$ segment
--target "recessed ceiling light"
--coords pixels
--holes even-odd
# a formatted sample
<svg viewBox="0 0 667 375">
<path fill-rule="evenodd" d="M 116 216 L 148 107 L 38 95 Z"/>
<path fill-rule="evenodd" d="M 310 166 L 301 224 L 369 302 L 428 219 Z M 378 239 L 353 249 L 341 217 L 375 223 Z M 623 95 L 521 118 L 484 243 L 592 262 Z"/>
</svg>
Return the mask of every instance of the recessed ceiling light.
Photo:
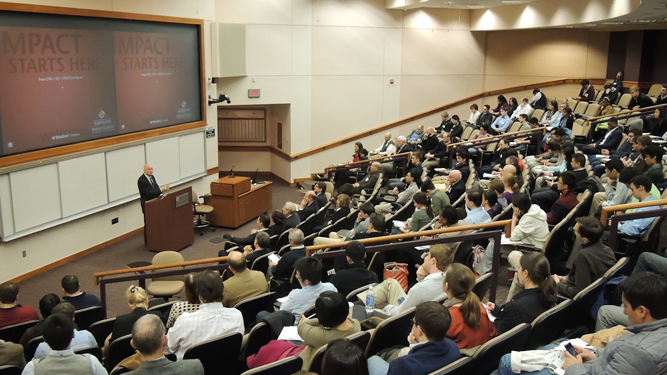
<svg viewBox="0 0 667 375">
<path fill-rule="evenodd" d="M 598 25 L 596 24 L 583 24 L 579 26 L 586 27 L 595 27 Z"/>
<path fill-rule="evenodd" d="M 526 1 L 522 0 L 501 0 L 501 3 L 506 4 L 522 4 Z"/>
<path fill-rule="evenodd" d="M 657 21 L 655 20 L 639 20 L 636 22 L 643 23 L 652 23 Z"/>
<path fill-rule="evenodd" d="M 468 9 L 483 9 L 487 7 L 483 5 L 482 5 L 469 5 L 465 7 Z"/>
<path fill-rule="evenodd" d="M 625 23 L 623 22 L 606 22 L 602 24 L 606 25 L 622 25 Z"/>
</svg>

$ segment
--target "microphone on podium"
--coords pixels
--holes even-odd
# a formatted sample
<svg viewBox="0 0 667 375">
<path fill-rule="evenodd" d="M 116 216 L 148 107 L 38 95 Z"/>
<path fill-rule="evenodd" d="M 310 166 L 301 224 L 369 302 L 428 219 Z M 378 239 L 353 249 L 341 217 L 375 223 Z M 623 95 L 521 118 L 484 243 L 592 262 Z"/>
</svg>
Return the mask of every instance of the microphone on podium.
<svg viewBox="0 0 667 375">
<path fill-rule="evenodd" d="M 231 173 L 232 174 L 226 177 L 232 178 L 236 177 L 235 176 L 233 172 L 233 170 L 235 167 L 235 165 L 233 165 L 230 171 Z"/>
</svg>

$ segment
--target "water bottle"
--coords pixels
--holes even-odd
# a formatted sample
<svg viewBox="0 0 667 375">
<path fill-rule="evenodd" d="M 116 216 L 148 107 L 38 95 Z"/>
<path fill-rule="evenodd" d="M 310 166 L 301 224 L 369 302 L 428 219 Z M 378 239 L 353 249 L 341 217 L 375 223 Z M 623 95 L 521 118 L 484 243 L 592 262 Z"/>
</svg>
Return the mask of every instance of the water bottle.
<svg viewBox="0 0 667 375">
<path fill-rule="evenodd" d="M 369 285 L 369 289 L 366 296 L 366 308 L 365 306 L 366 314 L 368 315 L 372 314 L 374 310 L 375 302 L 375 295 L 372 284 L 370 287 Z"/>
</svg>

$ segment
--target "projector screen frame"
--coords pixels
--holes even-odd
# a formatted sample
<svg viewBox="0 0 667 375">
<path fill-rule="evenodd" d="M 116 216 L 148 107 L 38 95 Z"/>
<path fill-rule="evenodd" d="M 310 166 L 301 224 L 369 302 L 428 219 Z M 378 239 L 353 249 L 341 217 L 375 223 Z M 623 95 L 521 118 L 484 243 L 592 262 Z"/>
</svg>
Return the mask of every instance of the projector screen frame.
<svg viewBox="0 0 667 375">
<path fill-rule="evenodd" d="M 204 21 L 200 19 L 150 15 L 134 13 L 60 7 L 0 2 L 0 11 L 8 11 L 57 15 L 89 17 L 152 22 L 193 25 L 197 28 L 197 33 L 199 53 L 199 91 L 201 120 L 182 124 L 169 126 L 133 133 L 114 136 L 44 149 L 0 157 L 0 169 L 26 163 L 88 151 L 96 149 L 183 131 L 196 128 L 206 127 L 207 122 L 206 109 L 206 96 L 204 46 Z"/>
</svg>

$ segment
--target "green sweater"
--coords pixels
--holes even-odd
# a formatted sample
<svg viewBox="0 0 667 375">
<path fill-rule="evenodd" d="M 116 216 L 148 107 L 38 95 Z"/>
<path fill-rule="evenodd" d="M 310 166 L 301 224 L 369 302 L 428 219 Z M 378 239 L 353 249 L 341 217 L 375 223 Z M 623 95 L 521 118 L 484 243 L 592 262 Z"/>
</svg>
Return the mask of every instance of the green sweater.
<svg viewBox="0 0 667 375">
<path fill-rule="evenodd" d="M 303 360 L 303 365 L 302 369 L 307 370 L 314 355 L 320 347 L 321 347 L 336 339 L 343 338 L 361 331 L 361 327 L 359 321 L 355 320 L 351 328 L 347 331 L 343 331 L 336 329 L 326 329 L 319 324 L 319 320 L 316 318 L 307 320 L 298 325 L 297 329 L 299 335 L 303 339 L 307 346 L 299 355 Z"/>
<path fill-rule="evenodd" d="M 420 210 L 416 210 L 412 216 L 412 220 L 410 224 L 410 232 L 418 232 L 421 228 L 429 223 L 434 218 L 431 216 L 429 216 L 426 209 L 422 209 Z"/>
<path fill-rule="evenodd" d="M 432 205 L 432 209 L 435 216 L 439 215 L 443 208 L 447 206 L 451 205 L 449 198 L 445 191 L 437 189 L 431 198 Z"/>
</svg>

